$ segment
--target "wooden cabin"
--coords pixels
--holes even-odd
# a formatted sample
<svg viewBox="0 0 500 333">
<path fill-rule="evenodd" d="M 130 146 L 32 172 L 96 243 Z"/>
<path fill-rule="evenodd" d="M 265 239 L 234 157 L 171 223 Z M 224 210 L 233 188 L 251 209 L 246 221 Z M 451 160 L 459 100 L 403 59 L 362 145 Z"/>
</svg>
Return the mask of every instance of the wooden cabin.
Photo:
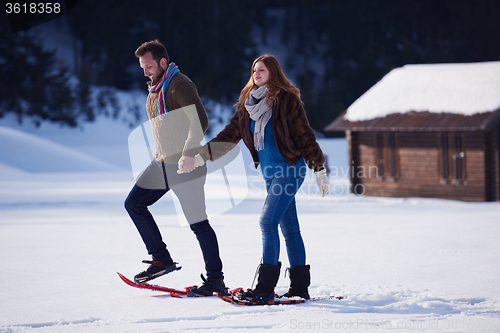
<svg viewBox="0 0 500 333">
<path fill-rule="evenodd" d="M 364 195 L 395 197 L 422 197 L 451 199 L 467 201 L 500 201 L 500 61 L 486 63 L 426 65 L 409 65 L 393 70 L 349 107 L 344 113 L 326 127 L 324 131 L 345 131 L 348 144 L 350 166 L 351 192 Z"/>
</svg>

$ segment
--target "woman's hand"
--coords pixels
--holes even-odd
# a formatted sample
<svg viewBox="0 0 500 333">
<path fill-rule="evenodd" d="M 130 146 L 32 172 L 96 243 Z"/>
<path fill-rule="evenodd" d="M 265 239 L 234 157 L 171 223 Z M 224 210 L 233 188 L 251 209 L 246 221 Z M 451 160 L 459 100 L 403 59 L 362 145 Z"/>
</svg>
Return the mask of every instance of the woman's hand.
<svg viewBox="0 0 500 333">
<path fill-rule="evenodd" d="M 330 188 L 329 181 L 328 177 L 326 173 L 326 169 L 322 169 L 322 170 L 314 172 L 318 186 L 319 186 L 320 192 L 323 198 L 327 193 L 328 193 Z"/>
</svg>

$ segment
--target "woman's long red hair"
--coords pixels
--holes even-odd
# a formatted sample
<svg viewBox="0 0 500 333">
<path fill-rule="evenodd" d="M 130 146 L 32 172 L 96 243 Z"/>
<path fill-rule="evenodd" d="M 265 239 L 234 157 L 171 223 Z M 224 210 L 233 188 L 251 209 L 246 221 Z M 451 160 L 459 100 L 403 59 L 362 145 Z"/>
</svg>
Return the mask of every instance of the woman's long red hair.
<svg viewBox="0 0 500 333">
<path fill-rule="evenodd" d="M 253 78 L 253 74 L 254 68 L 257 62 L 262 61 L 268 70 L 269 72 L 269 80 L 267 84 L 266 104 L 269 106 L 269 101 L 272 101 L 275 105 L 279 102 L 277 96 L 282 90 L 294 94 L 300 99 L 300 91 L 285 75 L 278 60 L 272 54 L 265 54 L 254 60 L 251 69 L 250 77 L 247 83 L 241 92 L 238 101 L 236 105 L 238 110 L 244 110 L 244 104 L 250 92 L 255 85 Z"/>
</svg>

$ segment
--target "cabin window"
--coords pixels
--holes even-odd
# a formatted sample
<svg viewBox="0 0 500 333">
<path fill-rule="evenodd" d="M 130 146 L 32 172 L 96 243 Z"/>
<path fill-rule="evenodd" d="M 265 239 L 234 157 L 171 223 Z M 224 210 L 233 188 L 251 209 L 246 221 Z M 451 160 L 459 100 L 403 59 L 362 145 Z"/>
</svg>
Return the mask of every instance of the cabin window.
<svg viewBox="0 0 500 333">
<path fill-rule="evenodd" d="M 387 147 L 388 171 L 388 175 L 389 179 L 394 180 L 396 179 L 396 150 L 395 135 L 393 132 L 389 132 L 388 134 L 387 132 Z"/>
<path fill-rule="evenodd" d="M 465 136 L 458 132 L 451 133 L 440 133 L 440 143 L 441 153 L 440 160 L 441 178 L 444 183 L 449 183 L 458 184 L 462 183 L 466 180 L 465 147 Z"/>
<path fill-rule="evenodd" d="M 377 169 L 378 177 L 380 180 L 384 179 L 384 169 L 385 171 L 384 164 L 384 145 L 383 134 L 377 131 L 376 135 L 377 155 Z"/>
<path fill-rule="evenodd" d="M 386 179 L 394 181 L 398 178 L 396 144 L 396 136 L 394 132 L 383 133 L 381 132 L 376 132 L 377 161 L 377 165 L 378 177 L 381 181 Z"/>
<path fill-rule="evenodd" d="M 448 134 L 446 133 L 440 133 L 440 139 L 441 157 L 440 155 L 441 161 L 441 167 L 440 165 L 441 172 L 441 176 L 442 182 L 447 182 L 449 179 L 449 157 L 448 138 Z"/>
<path fill-rule="evenodd" d="M 461 182 L 465 180 L 465 157 L 464 142 L 464 138 L 461 133 L 455 132 L 457 133 L 453 133 L 453 145 L 454 149 L 453 153 L 454 171 L 454 182 Z"/>
</svg>

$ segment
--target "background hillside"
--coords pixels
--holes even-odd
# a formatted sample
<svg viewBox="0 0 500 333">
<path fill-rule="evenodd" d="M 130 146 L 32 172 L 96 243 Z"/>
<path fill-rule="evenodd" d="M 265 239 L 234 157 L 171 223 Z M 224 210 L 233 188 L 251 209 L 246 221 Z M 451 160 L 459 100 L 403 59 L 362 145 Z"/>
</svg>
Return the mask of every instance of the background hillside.
<svg viewBox="0 0 500 333">
<path fill-rule="evenodd" d="M 447 0 L 439 1 L 421 0 L 289 1 L 205 0 L 175 1 L 152 0 L 145 3 L 132 0 L 81 0 L 66 14 L 46 24 L 27 30 L 13 33 L 5 13 L 0 13 L 0 118 L 11 112 L 21 121 L 27 120 L 38 124 L 48 121 L 70 126 L 77 126 L 93 120 L 101 114 L 124 120 L 134 126 L 141 121 L 142 103 L 131 103 L 125 107 L 120 106 L 116 91 L 143 90 L 145 81 L 133 53 L 142 42 L 156 38 L 164 42 L 172 59 L 196 84 L 207 105 L 211 120 L 224 122 L 227 117 L 214 110 L 224 104 L 224 113 L 231 113 L 231 107 L 248 77 L 252 59 L 267 52 L 277 55 L 287 73 L 300 88 L 312 127 L 319 131 L 392 68 L 411 63 L 471 62 L 500 60 L 500 1 Z"/>
</svg>

